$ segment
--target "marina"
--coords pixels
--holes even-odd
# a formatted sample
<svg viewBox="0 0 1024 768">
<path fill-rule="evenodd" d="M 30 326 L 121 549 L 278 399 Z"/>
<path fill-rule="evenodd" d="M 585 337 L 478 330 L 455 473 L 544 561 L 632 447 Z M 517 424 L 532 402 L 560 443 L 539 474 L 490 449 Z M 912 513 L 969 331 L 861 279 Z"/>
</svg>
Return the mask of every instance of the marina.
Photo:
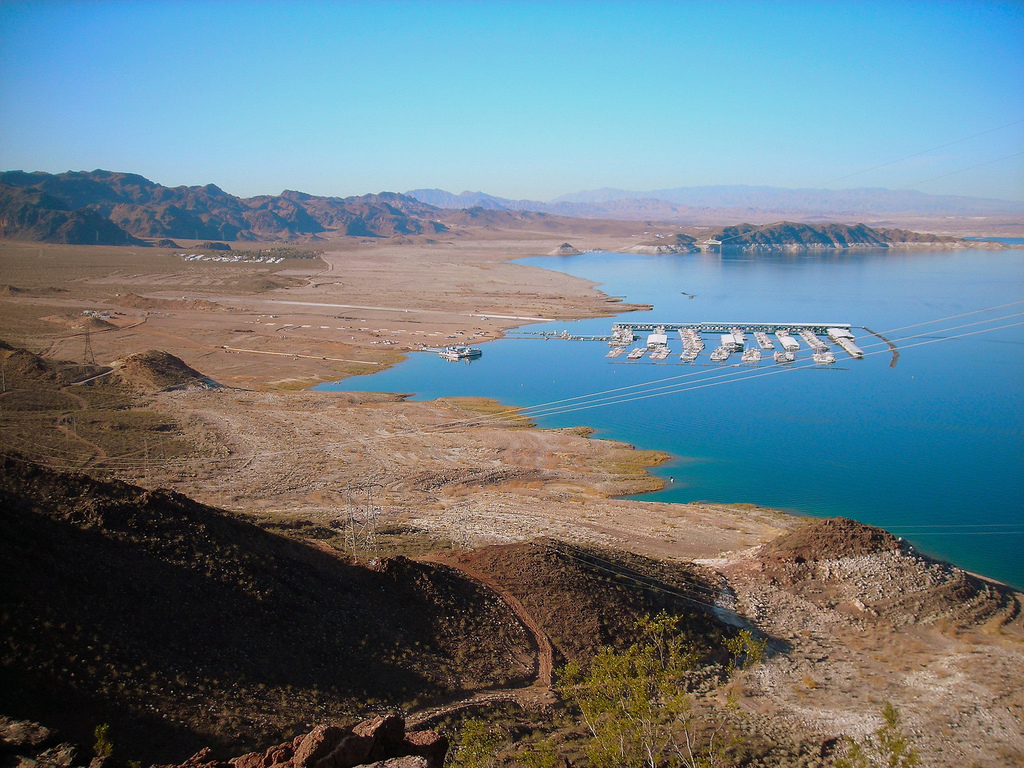
<svg viewBox="0 0 1024 768">
<path fill-rule="evenodd" d="M 773 352 L 773 360 L 777 363 L 787 364 L 795 361 L 802 344 L 792 334 L 797 334 L 809 348 L 813 362 L 820 365 L 830 365 L 836 362 L 835 354 L 821 337 L 826 336 L 854 359 L 863 358 L 864 353 L 855 343 L 855 337 L 849 324 L 809 323 L 636 323 L 620 322 L 613 325 L 611 335 L 605 338 L 611 348 L 605 357 L 616 358 L 623 354 L 627 347 L 640 339 L 640 332 L 649 331 L 644 346 L 638 346 L 627 355 L 627 360 L 635 362 L 646 354 L 651 361 L 664 361 L 671 353 L 668 347 L 668 334 L 675 330 L 684 347 L 678 358 L 681 363 L 691 364 L 696 362 L 707 346 L 702 334 L 718 335 L 718 343 L 709 356 L 711 363 L 724 363 L 734 353 L 741 352 L 741 363 L 758 364 L 763 358 L 762 351 Z M 757 346 L 747 346 L 747 332 L 752 334 Z M 774 334 L 782 350 L 776 350 L 776 343 L 771 340 L 769 333 Z"/>
<path fill-rule="evenodd" d="M 436 354 L 414 355 L 386 372 L 346 379 L 333 388 L 410 393 L 419 401 L 454 395 L 495 398 L 520 408 L 608 391 L 614 395 L 608 406 L 580 407 L 575 399 L 536 419 L 542 427 L 593 426 L 606 437 L 670 453 L 679 458 L 652 470 L 667 483 L 651 500 L 676 502 L 741 500 L 808 514 L 859 517 L 872 524 L 893 526 L 896 533 L 987 575 L 1023 584 L 1020 537 L 917 535 L 915 525 L 1019 522 L 1022 485 L 1021 379 L 1024 357 L 1013 352 L 1021 337 L 1017 325 L 979 338 L 1002 342 L 1000 346 L 971 337 L 924 344 L 908 337 L 967 321 L 916 329 L 917 324 L 969 310 L 1017 301 L 1024 276 L 1024 259 L 1008 260 L 1004 252 L 976 249 L 906 254 L 849 253 L 835 259 L 794 259 L 788 254 L 708 261 L 697 255 L 664 259 L 597 252 L 558 261 L 569 273 L 602 285 L 605 292 L 657 308 L 609 317 L 534 325 L 481 345 L 486 355 L 471 365 L 441 364 Z M 744 327 L 748 346 L 760 346 L 754 333 L 761 328 L 774 345 L 757 365 L 741 362 L 739 352 L 723 363 L 711 363 L 709 354 L 732 327 Z M 672 353 L 663 361 L 625 359 L 659 324 L 666 329 Z M 764 482 L 765 462 L 786 466 L 815 466 L 815 482 Z M 816 365 L 798 330 L 809 325 L 835 353 L 835 365 Z M 775 330 L 788 328 L 801 347 L 789 364 L 774 362 Z M 622 326 L 626 347 L 617 358 L 605 358 L 614 323 L 649 323 L 631 342 L 632 326 Z M 828 332 L 831 327 L 850 332 L 864 359 L 855 359 Z M 690 330 L 707 345 L 688 363 L 682 331 Z M 750 427 L 749 413 L 735 407 L 738 400 L 758 403 L 758 430 Z M 550 269 L 553 257 L 537 257 L 523 262 Z M 623 386 L 652 391 L 655 399 L 637 398 Z M 978 477 L 999 477 L 978 494 Z M 897 367 L 891 368 L 891 343 L 901 349 Z M 702 320 L 724 320 L 705 332 Z M 564 330 L 587 341 L 559 339 Z M 680 289 L 698 295 L 691 301 Z"/>
</svg>

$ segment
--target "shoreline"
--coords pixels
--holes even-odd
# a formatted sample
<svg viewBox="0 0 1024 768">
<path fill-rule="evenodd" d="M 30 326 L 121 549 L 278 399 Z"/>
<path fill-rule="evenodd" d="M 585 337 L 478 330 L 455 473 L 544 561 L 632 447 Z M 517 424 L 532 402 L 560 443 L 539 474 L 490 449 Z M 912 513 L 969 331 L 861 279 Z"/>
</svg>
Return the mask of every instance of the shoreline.
<svg viewBox="0 0 1024 768">
<path fill-rule="evenodd" d="M 858 519 L 856 510 L 827 513 L 820 513 L 815 510 L 806 511 L 774 506 L 765 507 L 762 503 L 746 501 L 709 501 L 705 499 L 696 499 L 684 501 L 662 500 L 656 497 L 660 492 L 671 490 L 671 486 L 667 478 L 651 472 L 651 476 L 659 480 L 659 487 L 654 489 L 635 491 L 621 498 L 633 498 L 638 501 L 666 504 L 712 504 L 716 506 L 740 506 L 749 505 L 756 508 L 771 509 L 776 512 L 801 520 L 823 519 L 838 515 Z M 948 555 L 932 549 L 919 540 L 902 536 L 909 541 L 914 540 L 913 546 L 931 559 L 953 566 L 979 578 L 1019 591 L 1024 590 L 1024 585 L 1016 586 L 1011 582 L 973 570 Z M 669 452 L 669 458 L 649 466 L 648 471 L 668 462 L 687 460 L 687 455 Z M 631 437 L 628 441 L 643 449 L 643 442 Z M 883 529 L 899 536 L 884 525 L 877 525 Z M 619 440 L 624 439 L 613 436 L 601 439 Z M 584 420 L 584 426 L 588 429 L 595 429 Z M 517 406 L 506 404 L 510 408 Z M 621 317 L 628 317 L 624 312 Z M 642 495 L 644 499 L 636 499 Z"/>
<path fill-rule="evenodd" d="M 39 306 L 69 310 L 98 305 L 87 298 L 102 287 L 108 294 L 98 303 L 116 306 L 120 290 L 150 296 L 155 308 L 111 318 L 114 327 L 91 334 L 98 361 L 149 348 L 167 348 L 222 384 L 260 392 L 304 392 L 316 385 L 390 368 L 414 350 L 377 342 L 401 340 L 415 330 L 470 335 L 484 329 L 484 335 L 466 341 L 480 345 L 524 324 L 499 317 L 552 317 L 556 320 L 618 316 L 632 306 L 601 291 L 594 282 L 542 267 L 514 263 L 523 256 L 547 258 L 538 240 L 559 241 L 566 237 L 545 235 L 510 240 L 497 238 L 480 244 L 433 245 L 376 243 L 371 247 L 349 243 L 314 263 L 285 263 L 277 278 L 290 284 L 239 297 L 237 310 L 216 306 L 195 309 L 195 290 L 184 296 L 148 275 L 128 275 L 113 283 L 100 283 L 89 273 L 63 293 L 51 292 L 56 277 L 36 273 L 41 267 L 67 271 L 65 253 L 107 258 L 132 255 L 132 249 L 0 243 L 7 252 L 23 252 L 25 268 L 33 273 L 37 287 L 21 288 L 27 279 L 16 274 L 8 279 L 19 289 L 6 297 L 5 303 L 21 313 Z M 233 275 L 240 286 L 252 278 L 235 265 L 189 264 L 154 253 L 145 255 L 147 268 L 161 267 L 168 276 L 186 275 L 193 281 Z M 468 316 L 494 318 L 488 327 L 425 322 L 426 314 L 441 307 Z M 84 337 L 80 331 L 46 343 L 57 356 L 80 356 Z M 347 312 L 345 317 L 335 316 L 342 305 L 400 309 L 405 325 L 398 326 L 380 314 Z M 631 238 L 621 236 L 618 242 L 597 242 L 589 235 L 579 245 L 623 253 Z M 279 304 L 261 304 L 265 301 L 294 300 L 304 314 L 273 316 Z M 467 292 L 465 280 L 483 281 L 484 289 Z M 335 324 L 344 324 L 354 337 L 345 342 Z M 448 339 L 435 334 L 438 344 L 463 342 L 464 336 Z M 425 295 L 421 279 L 438 277 Z M 657 480 L 662 491 L 667 485 L 655 474 L 647 472 L 647 481 Z M 407 265 L 418 256 L 427 261 L 413 269 Z M 391 292 L 386 279 L 393 279 L 403 287 Z M 650 485 L 630 492 L 630 496 L 653 491 Z M 200 292 L 204 296 L 225 294 L 224 289 Z M 394 298 L 408 297 L 411 306 L 405 307 Z M 376 293 L 369 296 L 363 288 L 368 283 Z M 637 502 L 678 505 L 686 502 L 652 502 Z M 669 461 L 686 458 L 673 453 Z M 805 515 L 781 509 L 785 515 Z"/>
</svg>

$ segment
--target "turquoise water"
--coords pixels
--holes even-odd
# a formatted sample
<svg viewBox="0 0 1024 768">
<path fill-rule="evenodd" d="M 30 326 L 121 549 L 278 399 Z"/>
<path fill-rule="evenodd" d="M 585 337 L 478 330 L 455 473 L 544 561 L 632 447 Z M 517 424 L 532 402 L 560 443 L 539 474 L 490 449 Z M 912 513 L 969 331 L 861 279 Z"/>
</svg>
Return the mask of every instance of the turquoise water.
<svg viewBox="0 0 1024 768">
<path fill-rule="evenodd" d="M 708 348 L 695 365 L 679 364 L 680 341 L 670 333 L 671 356 L 664 362 L 607 360 L 604 342 L 509 338 L 485 344 L 483 358 L 470 364 L 447 364 L 432 353 L 418 353 L 389 371 L 323 386 L 327 389 L 405 392 L 421 400 L 453 395 L 482 395 L 530 409 L 541 427 L 589 425 L 605 436 L 672 453 L 674 460 L 654 471 L 670 481 L 666 490 L 643 497 L 665 501 L 749 502 L 810 515 L 846 515 L 906 537 L 923 551 L 1024 589 L 1024 325 L 1024 250 L 926 252 L 878 251 L 827 254 L 638 256 L 598 252 L 569 257 L 535 257 L 519 261 L 597 281 L 606 293 L 655 306 L 651 311 L 620 315 L 621 321 L 850 323 L 867 358 L 853 361 L 833 345 L 838 362 L 830 367 L 813 366 L 803 341 L 796 365 L 784 368 L 766 360 L 758 366 L 713 366 L 707 358 L 718 337 L 705 336 Z M 527 326 L 525 332 L 568 330 L 572 335 L 608 335 L 612 318 Z M 886 345 L 859 326 L 884 334 L 901 349 L 896 367 Z"/>
</svg>

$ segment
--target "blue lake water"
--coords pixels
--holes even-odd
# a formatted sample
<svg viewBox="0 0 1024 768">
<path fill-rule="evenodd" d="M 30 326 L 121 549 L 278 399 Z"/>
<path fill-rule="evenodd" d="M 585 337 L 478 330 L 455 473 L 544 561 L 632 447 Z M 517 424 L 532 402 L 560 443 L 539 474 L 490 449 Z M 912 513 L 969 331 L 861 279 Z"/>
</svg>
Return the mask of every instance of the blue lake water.
<svg viewBox="0 0 1024 768">
<path fill-rule="evenodd" d="M 655 309 L 618 316 L 622 321 L 850 323 L 867 357 L 854 361 L 833 344 L 838 362 L 831 366 L 814 366 L 804 342 L 793 367 L 774 365 L 769 352 L 760 366 L 712 365 L 707 358 L 718 337 L 706 335 L 707 349 L 694 365 L 680 364 L 678 335 L 668 335 L 673 354 L 664 362 L 608 360 L 605 342 L 509 338 L 484 344 L 482 358 L 470 364 L 449 364 L 430 353 L 418 353 L 388 371 L 322 386 L 327 389 L 414 393 L 416 400 L 459 395 L 491 396 L 509 405 L 528 407 L 541 427 L 588 425 L 604 436 L 671 453 L 675 458 L 653 472 L 672 481 L 664 491 L 642 497 L 666 501 L 748 502 L 815 516 L 844 515 L 885 528 L 912 541 L 920 550 L 1024 589 L 1024 291 L 1024 250 L 927 252 L 877 250 L 820 254 L 639 256 L 597 252 L 568 257 L 535 257 L 519 261 L 591 279 L 605 292 Z M 527 325 L 525 332 L 568 330 L 573 335 L 608 335 L 613 319 Z M 901 349 L 895 368 L 887 345 L 862 329 L 862 325 L 884 335 Z"/>
</svg>

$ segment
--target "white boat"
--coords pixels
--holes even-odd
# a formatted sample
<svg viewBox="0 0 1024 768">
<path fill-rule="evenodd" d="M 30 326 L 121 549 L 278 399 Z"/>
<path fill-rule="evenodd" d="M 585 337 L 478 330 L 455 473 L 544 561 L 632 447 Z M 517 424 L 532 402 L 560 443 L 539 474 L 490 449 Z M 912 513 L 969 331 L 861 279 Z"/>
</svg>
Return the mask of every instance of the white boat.
<svg viewBox="0 0 1024 768">
<path fill-rule="evenodd" d="M 719 346 L 711 353 L 710 358 L 712 362 L 723 362 L 728 359 L 732 351 L 732 350 L 724 346 Z"/>
<path fill-rule="evenodd" d="M 637 360 L 644 355 L 648 350 L 644 347 L 636 347 L 628 353 L 627 358 L 629 360 Z"/>
<path fill-rule="evenodd" d="M 450 361 L 469 360 L 481 357 L 482 351 L 478 348 L 474 348 L 466 346 L 449 346 L 439 352 L 439 356 L 443 359 Z"/>
<path fill-rule="evenodd" d="M 774 354 L 774 359 L 776 363 L 791 363 L 795 361 L 795 354 L 788 351 L 776 351 Z"/>
<path fill-rule="evenodd" d="M 823 351 L 815 351 L 812 355 L 813 361 L 817 364 L 830 364 L 835 363 L 836 359 L 834 353 L 828 350 Z"/>
<path fill-rule="evenodd" d="M 760 361 L 762 357 L 762 353 L 760 349 L 756 347 L 751 347 L 746 349 L 745 349 L 741 357 L 741 361 L 745 363 L 756 363 Z"/>
</svg>

